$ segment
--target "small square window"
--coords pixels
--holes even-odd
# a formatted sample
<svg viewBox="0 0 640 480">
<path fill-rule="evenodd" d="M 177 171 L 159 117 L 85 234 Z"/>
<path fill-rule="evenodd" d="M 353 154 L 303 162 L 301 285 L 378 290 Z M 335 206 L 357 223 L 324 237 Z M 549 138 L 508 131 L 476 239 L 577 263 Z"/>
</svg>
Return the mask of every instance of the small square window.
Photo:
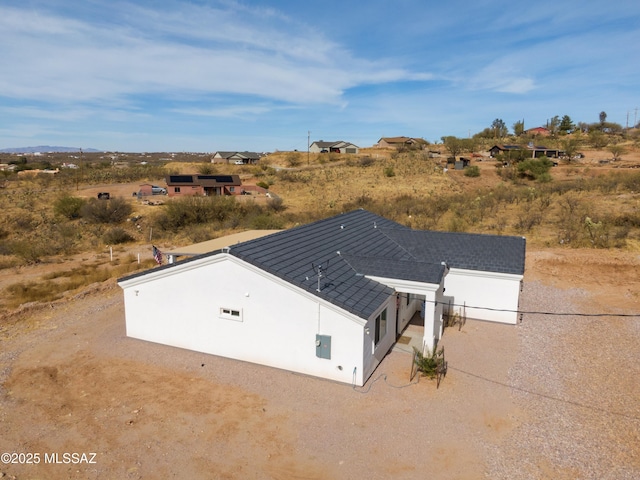
<svg viewBox="0 0 640 480">
<path fill-rule="evenodd" d="M 228 319 L 238 321 L 242 321 L 242 311 L 238 309 L 235 309 L 223 307 L 221 309 L 220 307 L 220 312 L 219 317 L 224 319 Z"/>
</svg>

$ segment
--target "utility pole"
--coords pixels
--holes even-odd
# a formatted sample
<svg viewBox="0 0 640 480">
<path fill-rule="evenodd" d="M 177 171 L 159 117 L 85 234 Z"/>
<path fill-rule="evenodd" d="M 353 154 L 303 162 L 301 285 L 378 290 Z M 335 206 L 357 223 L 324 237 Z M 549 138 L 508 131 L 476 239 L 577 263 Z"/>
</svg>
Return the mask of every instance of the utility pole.
<svg viewBox="0 0 640 480">
<path fill-rule="evenodd" d="M 310 163 L 310 131 L 308 131 L 308 137 L 307 150 L 307 154 L 308 166 Z"/>
</svg>

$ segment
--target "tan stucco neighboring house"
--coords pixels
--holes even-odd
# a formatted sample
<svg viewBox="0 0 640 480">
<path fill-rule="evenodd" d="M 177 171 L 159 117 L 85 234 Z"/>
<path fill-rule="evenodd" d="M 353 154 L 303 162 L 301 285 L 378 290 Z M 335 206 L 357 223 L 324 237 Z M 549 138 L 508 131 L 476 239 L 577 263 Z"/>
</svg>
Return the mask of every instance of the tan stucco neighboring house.
<svg viewBox="0 0 640 480">
<path fill-rule="evenodd" d="M 389 148 L 412 147 L 425 147 L 428 143 L 423 139 L 419 138 L 415 138 L 403 136 L 397 137 L 383 137 L 379 139 L 375 146 L 379 148 Z"/>
</svg>

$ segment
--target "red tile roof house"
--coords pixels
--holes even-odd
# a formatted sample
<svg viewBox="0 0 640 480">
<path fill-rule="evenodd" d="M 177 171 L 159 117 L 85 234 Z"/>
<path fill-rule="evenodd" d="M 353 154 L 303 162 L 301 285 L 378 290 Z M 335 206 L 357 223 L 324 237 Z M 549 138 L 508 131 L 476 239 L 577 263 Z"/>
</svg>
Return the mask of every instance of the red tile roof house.
<svg viewBox="0 0 640 480">
<path fill-rule="evenodd" d="M 461 309 L 468 318 L 511 324 L 518 323 L 518 305 L 525 264 L 525 238 L 519 237 L 414 230 L 364 210 L 358 210 L 243 242 L 118 279 L 124 295 L 126 333 L 129 337 L 255 363 L 360 386 L 365 383 L 405 329 L 417 311 L 424 322 L 422 348 L 432 350 L 443 334 L 443 308 Z"/>
<path fill-rule="evenodd" d="M 190 175 L 170 175 L 166 177 L 167 191 L 169 197 L 192 196 L 196 195 L 205 196 L 228 195 L 241 195 L 243 192 L 242 184 L 239 175 L 207 175 L 194 174 Z"/>
<path fill-rule="evenodd" d="M 548 136 L 551 134 L 550 130 L 544 127 L 536 127 L 524 131 L 525 134 L 533 135 Z"/>
</svg>

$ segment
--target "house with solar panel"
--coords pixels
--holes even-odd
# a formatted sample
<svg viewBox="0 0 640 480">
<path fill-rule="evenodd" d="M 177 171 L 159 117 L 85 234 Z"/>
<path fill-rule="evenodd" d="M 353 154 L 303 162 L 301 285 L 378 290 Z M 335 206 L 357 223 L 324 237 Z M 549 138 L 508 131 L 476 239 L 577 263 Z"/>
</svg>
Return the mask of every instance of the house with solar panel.
<svg viewBox="0 0 640 480">
<path fill-rule="evenodd" d="M 169 197 L 192 196 L 198 195 L 203 196 L 230 195 L 238 195 L 242 194 L 242 183 L 238 175 L 214 175 L 194 174 L 192 175 L 170 175 L 165 178 L 167 186 L 167 194 Z"/>
<path fill-rule="evenodd" d="M 220 249 L 122 278 L 117 281 L 124 293 L 126 332 L 129 337 L 231 358 L 360 386 L 364 384 L 417 313 L 422 320 L 422 346 L 425 351 L 434 350 L 443 333 L 443 308 L 464 308 L 468 318 L 513 324 L 518 322 L 518 305 L 525 260 L 525 238 L 519 237 L 414 230 L 364 210 L 358 210 L 227 246 Z"/>
</svg>

